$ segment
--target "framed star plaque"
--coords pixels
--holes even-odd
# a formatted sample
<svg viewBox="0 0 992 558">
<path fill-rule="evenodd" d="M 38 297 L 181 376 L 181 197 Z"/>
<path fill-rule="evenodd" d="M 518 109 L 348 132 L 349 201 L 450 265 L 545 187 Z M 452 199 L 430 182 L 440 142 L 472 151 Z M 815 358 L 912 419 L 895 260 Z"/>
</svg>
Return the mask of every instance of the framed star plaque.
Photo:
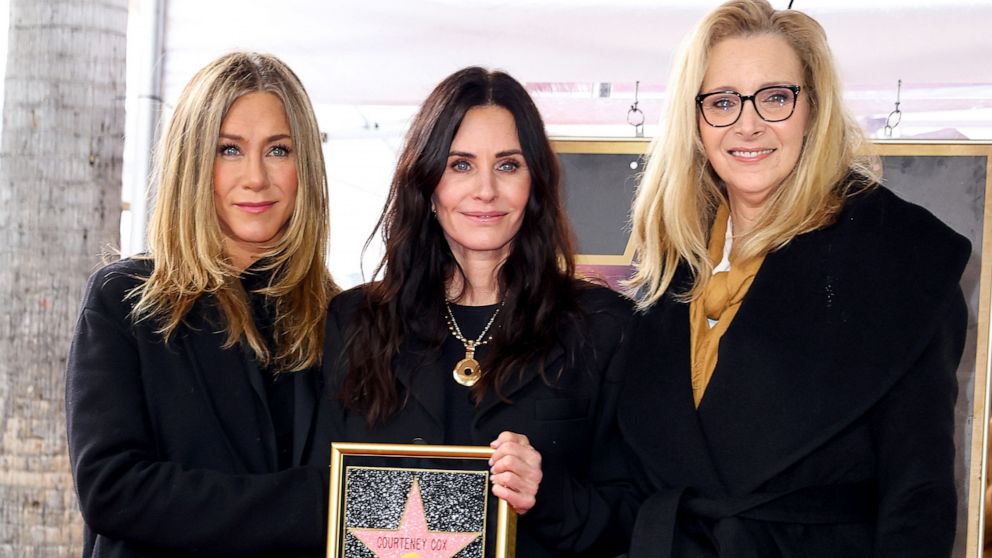
<svg viewBox="0 0 992 558">
<path fill-rule="evenodd" d="M 327 558 L 514 558 L 516 516 L 506 503 L 492 495 L 488 459 L 494 454 L 490 447 L 354 443 L 333 443 L 331 453 Z"/>
</svg>

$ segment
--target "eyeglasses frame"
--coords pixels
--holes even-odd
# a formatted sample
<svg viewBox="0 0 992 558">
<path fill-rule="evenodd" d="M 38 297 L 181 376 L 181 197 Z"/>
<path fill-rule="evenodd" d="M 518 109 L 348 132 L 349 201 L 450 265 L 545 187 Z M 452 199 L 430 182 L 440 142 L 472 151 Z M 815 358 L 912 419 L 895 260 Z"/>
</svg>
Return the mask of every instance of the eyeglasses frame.
<svg viewBox="0 0 992 558">
<path fill-rule="evenodd" d="M 750 95 L 741 95 L 739 92 L 730 90 L 722 91 L 718 91 L 702 94 L 698 94 L 695 98 L 696 104 L 705 122 L 712 127 L 717 128 L 722 128 L 733 126 L 739 120 L 743 113 L 745 103 L 750 100 L 756 113 L 763 121 L 771 123 L 781 122 L 789 119 L 794 114 L 798 101 L 799 94 L 802 89 L 800 85 L 782 84 L 777 85 L 772 85 L 760 88 Z M 736 118 L 731 123 L 720 125 L 715 125 L 708 120 L 702 105 L 703 101 L 708 97 L 722 94 L 732 94 L 737 96 L 740 100 L 740 109 Z M 766 118 L 757 107 L 755 99 L 762 92 L 771 89 L 787 89 L 793 92 L 793 101 L 792 108 L 787 116 L 774 120 Z"/>
</svg>

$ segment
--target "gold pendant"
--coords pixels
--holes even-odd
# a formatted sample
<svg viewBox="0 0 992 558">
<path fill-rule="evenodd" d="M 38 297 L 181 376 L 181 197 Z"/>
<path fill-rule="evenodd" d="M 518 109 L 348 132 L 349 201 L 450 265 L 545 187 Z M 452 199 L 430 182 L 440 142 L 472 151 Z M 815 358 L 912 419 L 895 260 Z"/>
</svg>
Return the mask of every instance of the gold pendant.
<svg viewBox="0 0 992 558">
<path fill-rule="evenodd" d="M 456 382 L 462 386 L 471 387 L 480 379 L 481 373 L 479 363 L 474 358 L 468 357 L 458 362 L 453 370 L 453 377 Z"/>
<path fill-rule="evenodd" d="M 466 351 L 465 358 L 458 362 L 453 369 L 453 377 L 456 382 L 462 386 L 471 387 L 478 381 L 481 376 L 481 371 L 479 363 L 474 357 L 475 345 L 474 341 L 470 341 L 465 345 Z"/>
</svg>

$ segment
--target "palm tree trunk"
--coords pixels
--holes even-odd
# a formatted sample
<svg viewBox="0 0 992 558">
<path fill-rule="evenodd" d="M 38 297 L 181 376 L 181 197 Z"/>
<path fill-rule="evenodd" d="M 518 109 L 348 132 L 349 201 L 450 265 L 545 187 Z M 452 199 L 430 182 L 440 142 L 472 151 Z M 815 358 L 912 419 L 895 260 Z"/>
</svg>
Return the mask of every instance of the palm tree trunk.
<svg viewBox="0 0 992 558">
<path fill-rule="evenodd" d="M 82 529 L 66 453 L 64 407 L 64 370 L 67 351 L 86 277 L 98 266 L 102 250 L 118 243 L 124 118 L 124 75 L 128 0 L 10 0 L 9 38 L 0 142 L 0 556 L 79 556 Z"/>
</svg>

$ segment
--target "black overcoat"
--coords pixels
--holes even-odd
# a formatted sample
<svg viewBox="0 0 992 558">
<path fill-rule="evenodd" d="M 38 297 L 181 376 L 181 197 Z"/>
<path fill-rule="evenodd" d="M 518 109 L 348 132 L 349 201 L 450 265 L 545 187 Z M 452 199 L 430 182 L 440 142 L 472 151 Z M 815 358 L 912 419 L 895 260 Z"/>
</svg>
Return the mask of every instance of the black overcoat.
<svg viewBox="0 0 992 558">
<path fill-rule="evenodd" d="M 902 200 L 879 186 L 848 199 L 835 225 L 800 236 L 766 257 L 736 317 L 720 342 L 717 366 L 697 411 L 691 393 L 688 305 L 666 296 L 639 319 L 633 342 L 630 373 L 621 398 L 619 420 L 629 448 L 640 464 L 641 486 L 651 494 L 639 512 L 630 558 L 661 557 L 778 558 L 947 557 L 953 542 L 956 509 L 953 432 L 956 373 L 967 327 L 967 312 L 958 282 L 970 253 L 969 243 L 925 210 Z M 689 277 L 681 272 L 676 280 L 684 287 Z"/>
<path fill-rule="evenodd" d="M 133 303 L 125 294 L 139 283 L 135 276 L 148 276 L 152 265 L 149 261 L 125 260 L 108 265 L 94 274 L 89 281 L 69 355 L 66 382 L 67 431 L 71 463 L 86 529 L 83 557 L 244 556 L 321 555 L 326 533 L 326 465 L 277 470 L 274 430 L 266 410 L 265 389 L 252 361 L 241 348 L 222 349 L 227 335 L 218 326 L 218 315 L 208 298 L 198 302 L 167 345 L 148 320 L 137 324 L 129 316 Z M 316 372 L 295 376 L 294 463 L 299 464 L 309 443 L 316 406 Z"/>
<path fill-rule="evenodd" d="M 614 513 L 614 509 L 630 509 L 630 483 L 618 441 L 615 412 L 632 309 L 630 301 L 603 287 L 586 288 L 578 300 L 586 320 L 583 334 L 567 334 L 546 358 L 544 367 L 552 385 L 543 382 L 535 365 L 510 381 L 504 393 L 513 403 L 506 403 L 490 392 L 478 406 L 471 423 L 472 443 L 487 447 L 503 430 L 524 434 L 541 454 L 543 476 L 533 509 L 519 519 L 516 556 L 531 558 L 559 556 L 612 556 L 625 551 L 633 514 Z M 330 396 L 321 401 L 320 440 L 357 442 L 442 444 L 444 440 L 444 382 L 452 382 L 451 363 L 440 363 L 440 350 L 432 351 L 427 344 L 416 340 L 405 341 L 393 365 L 401 389 L 410 396 L 398 414 L 368 430 L 364 416 L 346 411 L 334 394 L 347 371 L 341 359 L 348 322 L 365 295 L 360 287 L 339 295 L 331 304 L 324 363 Z M 566 347 L 576 351 L 573 364 L 562 369 Z M 323 455 L 313 460 L 327 460 Z"/>
</svg>

